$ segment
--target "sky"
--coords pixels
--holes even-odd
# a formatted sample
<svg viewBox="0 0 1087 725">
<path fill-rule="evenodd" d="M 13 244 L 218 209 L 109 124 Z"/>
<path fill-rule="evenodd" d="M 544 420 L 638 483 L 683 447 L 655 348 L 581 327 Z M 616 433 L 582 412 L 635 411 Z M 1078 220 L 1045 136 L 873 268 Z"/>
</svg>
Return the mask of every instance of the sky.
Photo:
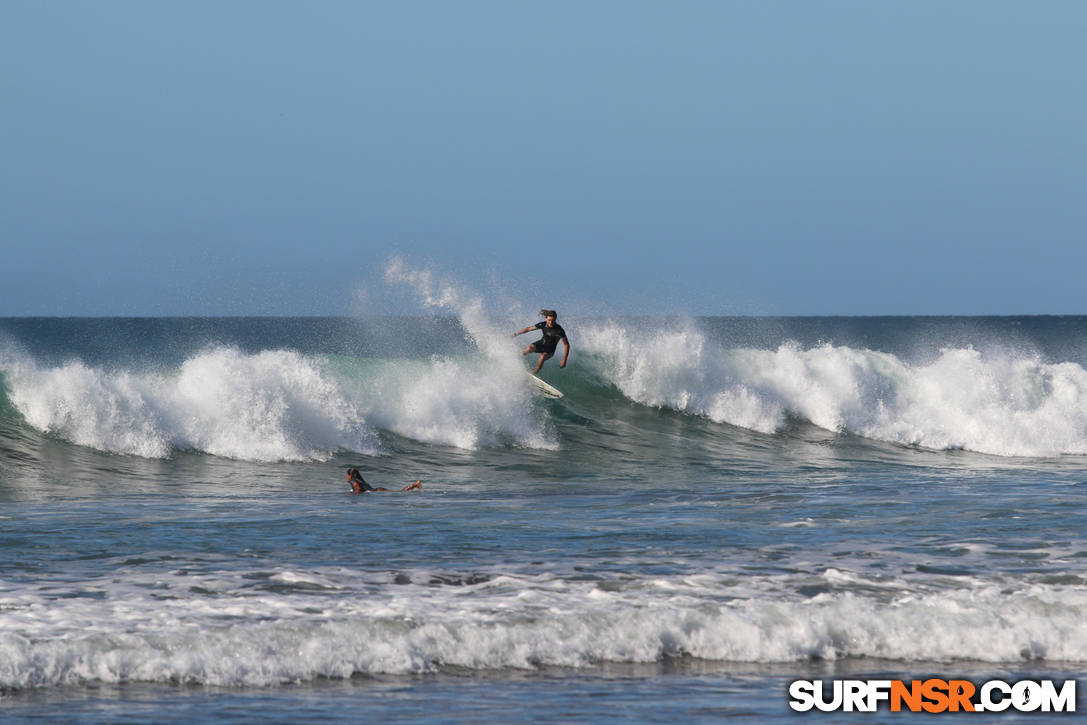
<svg viewBox="0 0 1087 725">
<path fill-rule="evenodd" d="M 445 277 L 486 298 L 587 313 L 770 315 L 1081 314 L 1087 259 L 1087 2 L 986 0 L 767 0 L 347 1 L 219 0 L 3 0 L 0 11 L 0 316 L 401 314 L 413 312 L 410 299 L 382 279 L 390 259 Z"/>
</svg>

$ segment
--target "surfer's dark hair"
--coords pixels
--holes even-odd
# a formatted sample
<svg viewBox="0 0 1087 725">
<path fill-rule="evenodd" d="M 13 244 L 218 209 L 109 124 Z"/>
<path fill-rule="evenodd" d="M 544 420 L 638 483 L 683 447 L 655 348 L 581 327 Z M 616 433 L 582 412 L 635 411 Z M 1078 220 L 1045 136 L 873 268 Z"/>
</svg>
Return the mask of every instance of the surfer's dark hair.
<svg viewBox="0 0 1087 725">
<path fill-rule="evenodd" d="M 553 317 L 557 319 L 558 316 L 556 310 L 541 309 L 539 312 L 540 315 L 546 317 Z"/>
</svg>

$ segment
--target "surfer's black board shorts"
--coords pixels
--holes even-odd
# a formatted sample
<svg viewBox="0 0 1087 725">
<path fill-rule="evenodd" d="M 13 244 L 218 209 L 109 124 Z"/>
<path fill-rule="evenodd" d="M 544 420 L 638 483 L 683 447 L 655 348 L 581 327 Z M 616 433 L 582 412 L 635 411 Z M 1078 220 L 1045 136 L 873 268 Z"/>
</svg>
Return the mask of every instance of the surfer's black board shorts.
<svg viewBox="0 0 1087 725">
<path fill-rule="evenodd" d="M 536 353 L 545 353 L 549 355 L 553 355 L 557 347 L 557 342 L 553 345 L 547 346 L 542 340 L 532 343 L 531 350 Z"/>
</svg>

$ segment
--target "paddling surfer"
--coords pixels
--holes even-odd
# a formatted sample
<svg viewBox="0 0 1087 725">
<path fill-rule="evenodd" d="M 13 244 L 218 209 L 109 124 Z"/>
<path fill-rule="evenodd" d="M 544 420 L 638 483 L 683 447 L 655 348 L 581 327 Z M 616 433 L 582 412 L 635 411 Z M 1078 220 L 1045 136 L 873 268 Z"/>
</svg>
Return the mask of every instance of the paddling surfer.
<svg viewBox="0 0 1087 725">
<path fill-rule="evenodd" d="M 358 494 L 370 491 L 381 492 L 389 492 L 390 489 L 379 487 L 374 487 L 367 483 L 356 468 L 351 468 L 347 469 L 346 476 L 347 483 L 352 487 L 352 493 Z M 404 492 L 412 490 L 422 490 L 421 480 L 418 480 L 413 483 L 407 485 L 398 491 Z"/>
<path fill-rule="evenodd" d="M 560 369 L 565 367 L 570 351 L 570 345 L 564 330 L 557 322 L 557 311 L 544 309 L 538 313 L 546 317 L 543 321 L 514 333 L 513 337 L 538 329 L 543 335 L 541 339 L 531 344 L 522 351 L 522 355 L 539 352 L 540 356 L 533 371 L 534 375 L 539 372 L 546 360 L 553 356 L 560 340 L 564 345 L 564 355 L 560 363 Z"/>
</svg>

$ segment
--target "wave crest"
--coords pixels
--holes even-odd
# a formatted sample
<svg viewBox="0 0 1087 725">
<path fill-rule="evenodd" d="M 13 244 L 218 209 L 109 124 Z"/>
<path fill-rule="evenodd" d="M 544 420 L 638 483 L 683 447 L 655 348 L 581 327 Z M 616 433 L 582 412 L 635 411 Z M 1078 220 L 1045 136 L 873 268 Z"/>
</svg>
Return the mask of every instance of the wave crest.
<svg viewBox="0 0 1087 725">
<path fill-rule="evenodd" d="M 938 449 L 963 449 L 1003 456 L 1053 456 L 1063 454 L 1087 455 L 1087 371 L 1075 363 L 1045 363 L 1036 357 L 1007 352 L 980 352 L 972 348 L 944 349 L 933 362 L 914 366 L 891 354 L 826 344 L 806 349 L 789 342 L 772 349 L 730 348 L 712 343 L 692 325 L 648 335 L 612 323 L 583 330 L 584 344 L 595 357 L 601 375 L 630 399 L 641 404 L 667 408 L 766 433 L 779 432 L 793 416 L 827 429 L 894 443 Z"/>
<path fill-rule="evenodd" d="M 290 351 L 268 351 L 250 356 L 232 348 L 211 349 L 188 359 L 175 374 L 143 373 L 92 368 L 77 360 L 55 367 L 40 367 L 26 360 L 6 366 L 10 388 L 9 399 L 30 425 L 78 444 L 110 452 L 159 458 L 168 456 L 173 448 L 192 449 L 220 456 L 251 460 L 305 460 L 326 457 L 339 446 L 361 451 L 373 450 L 376 443 L 366 424 L 337 383 L 319 362 Z"/>
</svg>

